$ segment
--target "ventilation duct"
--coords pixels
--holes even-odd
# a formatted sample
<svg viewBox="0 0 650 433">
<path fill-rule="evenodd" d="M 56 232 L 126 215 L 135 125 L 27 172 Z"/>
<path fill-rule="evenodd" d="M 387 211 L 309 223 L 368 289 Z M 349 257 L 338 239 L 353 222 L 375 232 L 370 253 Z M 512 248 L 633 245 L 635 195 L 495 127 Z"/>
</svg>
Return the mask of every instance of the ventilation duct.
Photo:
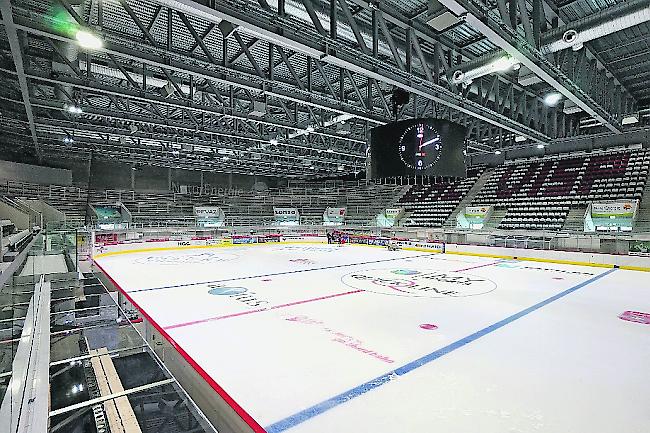
<svg viewBox="0 0 650 433">
<path fill-rule="evenodd" d="M 549 54 L 570 48 L 577 50 L 581 49 L 585 43 L 620 31 L 650 21 L 650 2 L 646 0 L 630 0 L 618 5 L 610 7 L 602 11 L 545 33 L 540 51 L 544 54 Z M 490 66 L 502 59 L 504 55 L 500 53 L 494 55 L 483 57 L 467 63 L 460 69 L 453 72 L 451 79 L 455 84 L 468 83 L 477 78 L 500 71 Z"/>
<path fill-rule="evenodd" d="M 650 2 L 646 0 L 629 0 L 624 2 L 557 29 L 551 30 L 544 35 L 545 44 L 540 49 L 541 53 L 548 54 L 570 48 L 577 50 L 581 49 L 584 43 L 615 33 L 646 22 L 650 20 Z"/>
</svg>

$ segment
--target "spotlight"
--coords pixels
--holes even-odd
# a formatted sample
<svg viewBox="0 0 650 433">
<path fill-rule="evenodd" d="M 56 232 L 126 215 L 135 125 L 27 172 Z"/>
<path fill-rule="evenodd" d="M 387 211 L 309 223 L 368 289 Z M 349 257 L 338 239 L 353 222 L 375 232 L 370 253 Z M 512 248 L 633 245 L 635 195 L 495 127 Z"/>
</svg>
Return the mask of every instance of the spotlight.
<svg viewBox="0 0 650 433">
<path fill-rule="evenodd" d="M 504 56 L 494 61 L 491 65 L 494 71 L 498 71 L 503 72 L 508 71 L 516 65 L 520 65 L 518 61 L 512 57 L 508 56 Z"/>
<path fill-rule="evenodd" d="M 537 149 L 543 149 L 546 147 L 542 144 L 538 144 L 537 147 Z"/>
<path fill-rule="evenodd" d="M 93 50 L 97 50 L 103 48 L 103 41 L 95 34 L 85 30 L 79 30 L 76 34 L 76 38 L 79 44 L 83 48 Z"/>
<path fill-rule="evenodd" d="M 277 139 L 272 139 L 268 142 L 272 145 L 278 145 L 278 143 L 279 143 Z"/>
<path fill-rule="evenodd" d="M 66 110 L 71 113 L 75 114 L 79 114 L 83 112 L 82 108 L 76 105 L 68 105 L 67 107 L 66 105 Z"/>
<path fill-rule="evenodd" d="M 502 152 L 499 150 L 495 150 L 494 154 L 496 155 L 500 155 Z"/>
<path fill-rule="evenodd" d="M 555 92 L 547 94 L 544 98 L 544 102 L 547 106 L 551 106 L 552 107 L 557 106 L 562 99 L 562 94 Z"/>
<path fill-rule="evenodd" d="M 515 136 L 515 142 L 520 143 L 518 142 L 523 142 L 527 140 L 527 137 L 519 135 L 520 136 Z"/>
</svg>

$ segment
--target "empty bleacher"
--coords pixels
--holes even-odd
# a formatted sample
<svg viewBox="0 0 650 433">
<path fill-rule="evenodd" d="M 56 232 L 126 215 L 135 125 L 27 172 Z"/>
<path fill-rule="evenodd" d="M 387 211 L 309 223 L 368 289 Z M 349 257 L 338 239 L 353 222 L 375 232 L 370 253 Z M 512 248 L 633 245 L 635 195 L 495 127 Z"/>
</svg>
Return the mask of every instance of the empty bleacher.
<svg viewBox="0 0 650 433">
<path fill-rule="evenodd" d="M 298 207 L 302 224 L 322 224 L 324 211 L 328 207 L 346 207 L 348 211 L 348 224 L 367 225 L 374 221 L 375 216 L 386 208 L 392 206 L 404 190 L 403 186 L 359 182 L 307 182 L 299 184 L 294 183 L 291 187 L 270 189 L 263 191 L 242 191 L 208 195 L 167 192 L 143 192 L 128 190 L 87 190 L 75 187 L 45 186 L 14 182 L 1 185 L 0 196 L 29 199 L 41 199 L 64 213 L 66 222 L 76 225 L 84 225 L 87 204 L 116 203 L 121 201 L 131 213 L 133 223 L 138 227 L 194 226 L 195 222 L 193 211 L 194 206 L 220 206 L 226 214 L 226 224 L 240 226 L 268 225 L 273 223 L 273 207 Z"/>
<path fill-rule="evenodd" d="M 7 200 L 40 199 L 64 213 L 66 225 L 84 225 L 88 203 L 122 202 L 130 212 L 135 226 L 193 226 L 195 222 L 193 211 L 194 206 L 219 206 L 225 211 L 227 226 L 248 226 L 273 224 L 273 207 L 290 207 L 299 209 L 302 224 L 321 224 L 323 213 L 327 207 L 347 207 L 346 223 L 352 225 L 372 225 L 376 215 L 390 207 L 404 207 L 406 211 L 403 226 L 442 227 L 475 184 L 474 192 L 462 203 L 478 205 L 494 205 L 496 213 L 505 212 L 505 216 L 498 222 L 498 229 L 549 230 L 576 229 L 579 224 L 566 224 L 568 214 L 579 215 L 590 202 L 620 199 L 642 199 L 650 164 L 650 150 L 629 150 L 615 152 L 562 156 L 508 163 L 486 173 L 483 167 L 471 169 L 465 179 L 442 180 L 431 184 L 407 186 L 379 184 L 365 181 L 345 182 L 292 182 L 289 187 L 268 189 L 263 191 L 229 191 L 208 195 L 167 192 L 142 192 L 127 190 L 87 190 L 83 188 L 51 185 L 47 186 L 18 182 L 7 182 L 0 185 L 0 196 Z M 642 201 L 642 209 L 649 207 Z"/>
<path fill-rule="evenodd" d="M 622 199 L 641 199 L 650 163 L 650 152 L 640 150 L 621 152 L 563 157 L 556 157 L 540 160 L 511 163 L 497 167 L 482 189 L 473 200 L 474 205 L 493 205 L 498 209 L 506 209 L 507 213 L 498 226 L 502 229 L 547 230 L 556 231 L 561 230 L 571 209 L 578 208 L 586 208 L 589 202 Z"/>
<path fill-rule="evenodd" d="M 467 179 L 444 180 L 434 183 L 419 185 L 413 185 L 398 201 L 397 206 L 404 207 L 408 215 L 403 225 L 407 226 L 428 227 L 438 228 L 442 226 L 451 214 L 458 206 L 462 199 L 470 190 L 483 172 L 483 168 L 469 169 Z"/>
</svg>

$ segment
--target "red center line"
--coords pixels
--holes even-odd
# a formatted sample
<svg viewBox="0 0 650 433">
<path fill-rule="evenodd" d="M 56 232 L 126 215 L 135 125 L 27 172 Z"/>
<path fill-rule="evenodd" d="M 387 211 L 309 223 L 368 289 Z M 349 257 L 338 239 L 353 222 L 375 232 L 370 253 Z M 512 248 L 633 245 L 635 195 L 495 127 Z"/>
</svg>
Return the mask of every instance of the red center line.
<svg viewBox="0 0 650 433">
<path fill-rule="evenodd" d="M 343 296 L 363 292 L 365 290 L 354 290 L 320 297 L 303 300 L 274 306 L 266 308 L 255 309 L 232 314 L 213 317 L 166 326 L 163 328 L 166 330 L 174 329 L 198 324 L 208 322 L 246 315 L 283 308 L 308 303 Z"/>
</svg>

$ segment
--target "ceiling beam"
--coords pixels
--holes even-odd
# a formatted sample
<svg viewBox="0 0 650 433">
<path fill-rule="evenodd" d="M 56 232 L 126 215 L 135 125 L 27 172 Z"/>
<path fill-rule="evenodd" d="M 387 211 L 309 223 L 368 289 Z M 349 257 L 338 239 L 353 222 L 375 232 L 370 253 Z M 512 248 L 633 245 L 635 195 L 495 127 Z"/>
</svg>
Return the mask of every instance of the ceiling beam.
<svg viewBox="0 0 650 433">
<path fill-rule="evenodd" d="M 281 16 L 273 10 L 259 9 L 256 14 L 245 13 L 227 2 L 219 0 L 212 2 L 214 8 L 189 0 L 155 0 L 157 3 L 213 23 L 225 20 L 239 27 L 240 31 L 245 32 L 250 35 L 293 50 L 321 61 L 405 90 L 411 93 L 450 107 L 455 110 L 509 131 L 530 138 L 539 143 L 548 143 L 551 138 L 537 130 L 482 105 L 467 99 L 462 95 L 443 86 L 427 80 L 415 74 L 403 70 L 374 56 L 366 54 L 361 51 L 317 31 L 314 25 Z M 387 21 L 392 18 L 388 15 L 384 15 Z M 278 33 L 278 27 L 283 31 Z M 384 13 L 377 10 L 377 14 Z"/>
<path fill-rule="evenodd" d="M 515 31 L 511 32 L 505 30 L 503 26 L 495 20 L 486 7 L 480 8 L 473 2 L 466 0 L 438 0 L 445 6 L 458 16 L 464 16 L 467 24 L 483 34 L 492 42 L 510 55 L 555 89 L 613 132 L 622 132 L 622 126 L 618 120 L 599 105 L 585 92 L 567 79 L 565 75 L 554 65 L 532 44 Z"/>
<path fill-rule="evenodd" d="M 17 33 L 17 29 L 13 19 L 13 14 L 10 0 L 2 0 L 0 3 L 0 11 L 3 18 L 3 22 L 7 36 L 16 70 L 18 80 L 22 98 L 25 109 L 31 135 L 37 156 L 40 161 L 40 149 L 36 132 L 33 112 L 30 100 L 29 89 L 25 72 L 21 47 Z"/>
</svg>

